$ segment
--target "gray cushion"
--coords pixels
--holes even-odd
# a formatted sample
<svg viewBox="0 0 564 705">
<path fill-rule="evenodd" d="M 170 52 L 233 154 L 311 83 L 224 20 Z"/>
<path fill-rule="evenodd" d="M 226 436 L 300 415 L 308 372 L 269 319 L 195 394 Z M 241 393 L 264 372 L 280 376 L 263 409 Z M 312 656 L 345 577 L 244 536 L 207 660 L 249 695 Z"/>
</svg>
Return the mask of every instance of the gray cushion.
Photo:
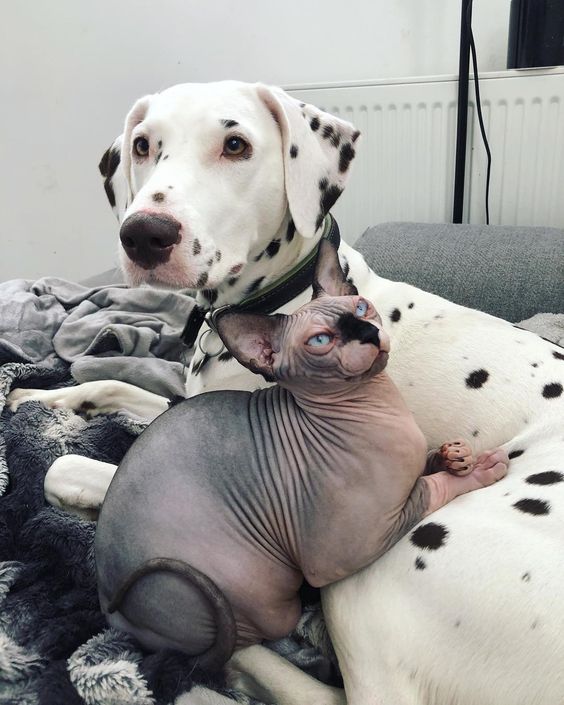
<svg viewBox="0 0 564 705">
<path fill-rule="evenodd" d="M 519 321 L 541 311 L 555 313 L 564 312 L 564 230 L 554 228 L 405 223 L 382 223 L 369 228 L 355 244 L 377 274 L 386 278 L 409 283 L 463 305 L 478 309 L 511 321 Z"/>
</svg>

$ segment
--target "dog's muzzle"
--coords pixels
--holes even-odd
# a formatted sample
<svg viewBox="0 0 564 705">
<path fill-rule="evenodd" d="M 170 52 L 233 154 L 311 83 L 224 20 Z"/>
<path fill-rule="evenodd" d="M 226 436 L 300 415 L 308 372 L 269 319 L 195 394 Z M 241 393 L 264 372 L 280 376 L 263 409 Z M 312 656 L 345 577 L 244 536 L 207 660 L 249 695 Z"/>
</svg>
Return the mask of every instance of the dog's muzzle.
<svg viewBox="0 0 564 705">
<path fill-rule="evenodd" d="M 175 219 L 169 216 L 139 212 L 131 215 L 123 223 L 120 230 L 120 240 L 127 255 L 133 262 L 145 269 L 151 269 L 168 261 L 174 246 L 180 241 L 180 232 L 181 224 Z"/>
</svg>

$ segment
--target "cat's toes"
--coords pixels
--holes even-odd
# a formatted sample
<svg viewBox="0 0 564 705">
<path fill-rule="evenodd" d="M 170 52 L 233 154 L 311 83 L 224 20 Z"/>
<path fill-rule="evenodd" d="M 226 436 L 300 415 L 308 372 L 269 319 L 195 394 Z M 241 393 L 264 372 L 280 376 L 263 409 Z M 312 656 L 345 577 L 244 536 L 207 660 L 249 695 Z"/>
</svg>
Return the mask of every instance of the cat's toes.
<svg viewBox="0 0 564 705">
<path fill-rule="evenodd" d="M 472 472 L 474 465 L 474 459 L 472 454 L 472 450 L 469 443 L 464 439 L 458 439 L 443 444 L 439 450 L 445 470 L 450 473 L 457 476 L 464 476 Z"/>
</svg>

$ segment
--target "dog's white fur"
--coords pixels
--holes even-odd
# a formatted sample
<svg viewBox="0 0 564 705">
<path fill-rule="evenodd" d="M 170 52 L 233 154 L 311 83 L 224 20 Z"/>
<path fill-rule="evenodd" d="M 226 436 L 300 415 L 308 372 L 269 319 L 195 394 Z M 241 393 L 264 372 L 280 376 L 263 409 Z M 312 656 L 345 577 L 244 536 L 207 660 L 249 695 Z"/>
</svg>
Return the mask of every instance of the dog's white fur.
<svg viewBox="0 0 564 705">
<path fill-rule="evenodd" d="M 408 535 L 376 563 L 357 574 L 323 590 L 324 611 L 342 671 L 349 705 L 554 705 L 564 701 L 564 482 L 540 485 L 532 475 L 564 472 L 564 395 L 553 395 L 564 380 L 562 350 L 501 320 L 459 306 L 408 285 L 384 280 L 372 272 L 358 253 L 343 243 L 339 253 L 360 293 L 374 302 L 383 317 L 392 342 L 389 369 L 432 448 L 450 437 L 473 437 L 476 452 L 502 444 L 509 451 L 525 451 L 512 460 L 507 478 L 492 487 L 459 498 L 429 518 L 448 532 L 441 548 L 417 547 Z M 217 293 L 217 304 L 237 302 L 258 277 L 265 287 L 310 251 L 319 237 L 320 180 L 342 189 L 348 170 L 339 170 L 340 145 L 357 139 L 353 126 L 292 99 L 276 89 L 231 82 L 201 86 L 181 86 L 138 101 L 127 118 L 120 165 L 113 178 L 119 220 L 139 210 L 172 214 L 182 223 L 182 238 L 169 262 L 148 273 L 124 259 L 124 269 L 132 282 L 193 287 L 204 272 Z M 344 703 L 343 693 L 321 685 L 260 646 L 236 654 L 231 663 L 232 681 L 265 700 L 285 705 Z M 11 408 L 30 398 L 78 409 L 85 401 L 95 405 L 95 413 L 123 408 L 151 418 L 167 408 L 167 400 L 110 380 L 52 392 L 21 390 L 11 394 Z M 255 389 L 261 381 L 235 363 L 212 359 L 196 373 L 205 355 L 197 350 L 186 389 L 189 395 L 211 389 Z M 70 458 L 56 462 L 46 477 L 51 501 L 72 507 L 84 459 Z M 220 119 L 236 121 L 253 147 L 252 159 L 234 162 L 220 158 L 225 131 Z M 163 158 L 136 164 L 131 162 L 131 138 L 141 132 L 163 142 Z M 94 508 L 104 495 L 109 468 L 90 499 Z M 533 514 L 513 506 L 521 500 L 534 500 L 532 506 L 549 512 Z M 261 256 L 269 242 L 279 239 L 283 246 L 275 257 Z M 294 310 L 310 297 L 306 291 L 281 310 Z M 299 230 L 290 243 L 286 238 L 291 216 Z M 230 271 L 240 265 L 237 282 L 227 286 Z M 157 205 L 151 195 L 167 191 L 167 201 Z M 203 350 L 213 347 L 212 334 L 206 334 Z M 339 132 L 339 147 L 329 142 L 333 133 Z M 288 155 L 293 144 L 299 149 L 296 159 Z M 74 476 L 73 494 L 68 492 L 69 475 Z M 201 248 L 194 254 L 195 238 Z"/>
</svg>

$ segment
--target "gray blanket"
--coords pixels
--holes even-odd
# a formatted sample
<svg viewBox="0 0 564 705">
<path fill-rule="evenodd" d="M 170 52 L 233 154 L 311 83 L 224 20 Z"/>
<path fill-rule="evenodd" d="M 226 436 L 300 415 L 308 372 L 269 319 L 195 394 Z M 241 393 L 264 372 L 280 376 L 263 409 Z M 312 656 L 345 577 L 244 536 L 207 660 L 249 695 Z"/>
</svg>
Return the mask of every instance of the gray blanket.
<svg viewBox="0 0 564 705">
<path fill-rule="evenodd" d="M 116 379 L 133 383 L 155 393 L 171 398 L 184 393 L 184 371 L 191 355 L 179 338 L 195 303 L 186 291 L 172 292 L 146 288 L 131 289 L 113 286 L 90 288 L 57 278 L 47 277 L 34 282 L 18 279 L 0 284 L 0 361 L 42 362 L 57 357 L 71 363 L 71 375 L 78 383 L 101 379 Z"/>
</svg>

